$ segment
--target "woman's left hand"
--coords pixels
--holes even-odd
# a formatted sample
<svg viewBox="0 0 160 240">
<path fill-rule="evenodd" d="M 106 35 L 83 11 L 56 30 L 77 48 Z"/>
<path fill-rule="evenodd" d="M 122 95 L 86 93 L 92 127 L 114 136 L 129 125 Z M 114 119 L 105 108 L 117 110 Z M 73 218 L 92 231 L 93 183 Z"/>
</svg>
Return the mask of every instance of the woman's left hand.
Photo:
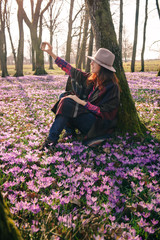
<svg viewBox="0 0 160 240">
<path fill-rule="evenodd" d="M 76 102 L 84 106 L 86 105 L 86 102 L 85 101 L 80 99 L 80 98 L 75 95 L 68 95 L 62 98 L 62 99 L 66 98 L 70 98 L 74 100 Z"/>
</svg>

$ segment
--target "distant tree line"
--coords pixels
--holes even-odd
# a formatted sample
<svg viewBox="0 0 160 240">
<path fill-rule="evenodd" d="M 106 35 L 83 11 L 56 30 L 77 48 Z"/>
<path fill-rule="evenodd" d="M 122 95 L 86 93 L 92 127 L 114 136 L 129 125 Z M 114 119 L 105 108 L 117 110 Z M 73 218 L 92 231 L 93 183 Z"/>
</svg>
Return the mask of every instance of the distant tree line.
<svg viewBox="0 0 160 240">
<path fill-rule="evenodd" d="M 42 40 L 42 36 L 44 29 L 48 29 L 50 43 L 53 44 L 53 37 L 60 35 L 60 31 L 59 27 L 62 20 L 60 16 L 65 1 L 59 0 L 31 0 L 26 4 L 30 5 L 30 14 L 28 11 L 29 8 L 25 9 L 24 5 L 26 0 L 13 0 L 17 6 L 17 18 L 19 33 L 18 48 L 16 50 L 11 32 L 11 0 L 0 0 L 0 61 L 2 76 L 4 77 L 8 75 L 7 64 L 7 46 L 6 35 L 8 31 L 9 38 L 16 71 L 15 76 L 23 76 L 24 52 L 24 44 L 25 40 L 24 31 L 24 24 L 26 24 L 30 33 L 30 39 L 29 43 L 31 52 L 30 56 L 33 70 L 35 75 L 47 74 L 44 65 L 44 57 L 43 53 L 40 49 L 40 45 Z M 86 1 L 82 0 L 78 2 L 79 6 L 78 11 L 74 4 L 77 4 L 77 0 L 70 0 L 70 8 L 68 12 L 68 18 L 64 20 L 68 22 L 68 31 L 66 39 L 65 55 L 64 56 L 69 63 L 74 49 L 74 57 L 76 66 L 79 68 L 83 67 L 88 72 L 90 69 L 89 61 L 86 60 L 86 55 L 92 55 L 93 49 L 99 47 L 98 42 L 98 36 L 95 35 L 95 25 L 91 20 Z M 121 55 L 124 61 L 131 59 L 131 71 L 135 72 L 135 63 L 137 47 L 139 18 L 139 10 L 140 0 L 136 0 L 135 25 L 134 38 L 133 45 L 129 42 L 126 29 L 123 20 L 123 12 L 125 0 L 108 0 L 108 4 L 117 4 L 119 11 L 119 25 L 118 42 Z M 148 14 L 148 0 L 145 0 L 145 7 L 144 11 L 145 15 L 143 31 L 143 44 L 141 54 L 141 71 L 144 71 L 144 58 L 146 37 Z M 157 11 L 160 19 L 160 10 L 158 0 L 155 0 L 155 7 Z M 53 70 L 53 61 L 51 57 L 49 59 L 49 68 Z M 58 39 L 57 41 L 57 54 L 58 52 Z"/>
</svg>

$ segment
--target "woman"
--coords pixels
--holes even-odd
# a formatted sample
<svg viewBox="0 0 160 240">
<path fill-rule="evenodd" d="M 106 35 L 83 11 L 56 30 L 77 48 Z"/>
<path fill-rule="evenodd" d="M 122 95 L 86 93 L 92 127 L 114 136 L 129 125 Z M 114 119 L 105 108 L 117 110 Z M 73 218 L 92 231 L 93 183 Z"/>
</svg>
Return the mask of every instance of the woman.
<svg viewBox="0 0 160 240">
<path fill-rule="evenodd" d="M 46 42 L 41 43 L 41 49 L 49 54 L 54 59 L 56 64 L 60 67 L 71 77 L 72 89 L 70 93 L 66 92 L 62 98 L 56 103 L 52 110 L 56 115 L 55 119 L 50 129 L 48 138 L 46 139 L 41 148 L 42 151 L 46 148 L 51 149 L 57 144 L 60 134 L 64 128 L 68 125 L 72 126 L 72 128 L 76 128 L 85 135 L 83 143 L 92 146 L 106 139 L 116 126 L 117 120 L 117 113 L 119 105 L 119 97 L 120 99 L 118 80 L 115 74 L 115 70 L 112 65 L 115 57 L 113 53 L 108 50 L 104 48 L 100 48 L 97 52 L 94 57 L 88 56 L 88 58 L 92 60 L 91 63 L 91 70 L 92 74 L 86 73 L 74 68 L 68 63 L 62 59 L 56 56 L 52 51 L 52 46 Z"/>
</svg>

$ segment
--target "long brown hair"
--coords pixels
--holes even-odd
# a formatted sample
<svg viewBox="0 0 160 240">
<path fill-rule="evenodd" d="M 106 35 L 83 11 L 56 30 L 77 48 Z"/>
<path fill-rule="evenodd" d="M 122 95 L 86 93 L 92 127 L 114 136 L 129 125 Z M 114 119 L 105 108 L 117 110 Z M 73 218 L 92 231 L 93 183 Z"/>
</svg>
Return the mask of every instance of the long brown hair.
<svg viewBox="0 0 160 240">
<path fill-rule="evenodd" d="M 117 84 L 119 87 L 119 82 L 117 77 L 116 77 L 115 73 L 101 66 L 100 70 L 98 74 L 94 73 L 93 73 L 88 77 L 87 81 L 87 85 L 90 85 L 88 84 L 93 83 L 95 87 L 96 86 L 98 82 L 99 89 L 102 90 L 103 87 L 107 85 L 108 82 L 113 81 L 113 83 Z"/>
</svg>

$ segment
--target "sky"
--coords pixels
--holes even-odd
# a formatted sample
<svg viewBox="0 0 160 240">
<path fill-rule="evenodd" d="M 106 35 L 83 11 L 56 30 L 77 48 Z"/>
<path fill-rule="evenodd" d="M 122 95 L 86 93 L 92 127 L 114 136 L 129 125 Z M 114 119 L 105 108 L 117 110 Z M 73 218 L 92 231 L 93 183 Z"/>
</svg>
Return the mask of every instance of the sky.
<svg viewBox="0 0 160 240">
<path fill-rule="evenodd" d="M 144 57 L 146 59 L 160 59 L 160 20 L 158 16 L 157 9 L 156 10 L 155 0 L 148 0 L 148 12 L 149 12 L 147 25 L 146 40 L 146 45 Z M 133 44 L 134 36 L 135 16 L 136 4 L 136 0 L 124 0 L 124 7 L 123 11 L 124 15 L 124 24 L 130 43 Z M 59 54 L 65 51 L 65 44 L 67 37 L 68 24 L 68 20 L 69 6 L 70 0 L 63 0 L 64 4 L 63 8 L 61 12 L 62 23 L 60 27 L 60 31 L 56 35 L 57 41 L 52 44 L 58 45 L 59 49 Z M 140 59 L 141 51 L 142 47 L 143 33 L 144 18 L 145 10 L 145 0 L 140 0 L 140 8 L 139 19 L 138 30 L 139 28 L 138 35 L 137 52 L 136 59 Z M 17 22 L 16 5 L 15 0 L 11 0 L 12 4 L 11 26 L 11 30 L 13 35 L 15 45 L 18 46 L 18 29 Z M 109 0 L 112 1 L 111 9 L 111 12 L 114 13 L 113 18 L 114 23 L 116 31 L 118 34 L 119 11 L 119 4 L 117 4 L 115 0 Z M 49 34 L 45 30 L 42 40 L 45 41 L 49 41 Z M 74 0 L 78 2 L 75 5 L 74 12 L 77 12 L 79 8 L 79 4 L 84 0 Z M 30 34 L 28 29 L 25 25 L 25 39 L 29 38 Z M 8 37 L 7 36 L 8 48 L 8 55 L 12 54 L 11 53 L 11 49 Z M 26 42 L 25 47 L 25 55 L 27 58 L 28 52 L 28 46 Z M 26 1 L 25 6 L 25 10 L 27 11 L 28 4 L 28 0 L 24 0 Z M 152 44 L 157 41 L 159 42 Z"/>
</svg>

